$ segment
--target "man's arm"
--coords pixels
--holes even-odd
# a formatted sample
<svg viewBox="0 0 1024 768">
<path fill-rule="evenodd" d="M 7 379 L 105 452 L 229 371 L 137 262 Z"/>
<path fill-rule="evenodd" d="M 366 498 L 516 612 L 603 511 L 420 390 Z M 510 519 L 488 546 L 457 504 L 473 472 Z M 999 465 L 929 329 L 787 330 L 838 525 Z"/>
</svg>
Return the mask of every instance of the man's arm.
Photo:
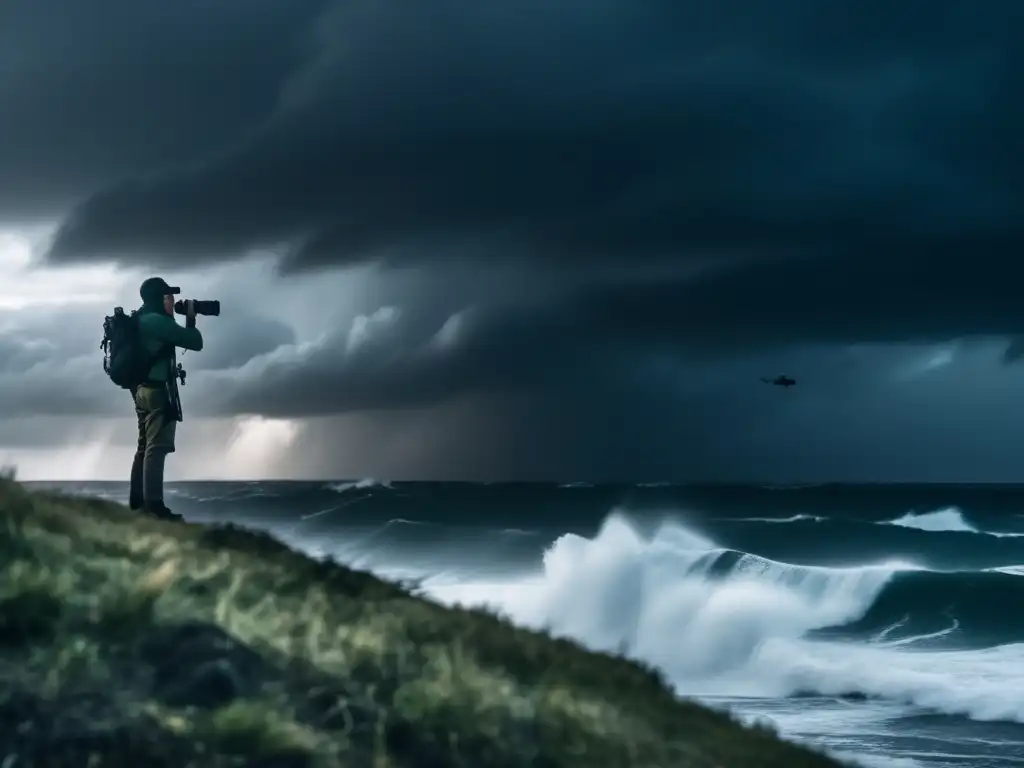
<svg viewBox="0 0 1024 768">
<path fill-rule="evenodd" d="M 182 327 L 170 316 L 154 313 L 144 316 L 143 321 L 146 326 L 146 331 L 152 338 L 173 346 L 195 351 L 201 351 L 203 347 L 203 339 L 200 331 L 194 327 Z"/>
</svg>

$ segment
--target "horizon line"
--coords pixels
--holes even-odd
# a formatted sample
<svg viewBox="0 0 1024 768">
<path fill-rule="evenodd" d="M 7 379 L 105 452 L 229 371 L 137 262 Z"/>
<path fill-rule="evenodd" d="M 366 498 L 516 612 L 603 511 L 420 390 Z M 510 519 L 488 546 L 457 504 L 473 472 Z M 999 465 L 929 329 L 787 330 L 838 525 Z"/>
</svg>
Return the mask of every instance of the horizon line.
<svg viewBox="0 0 1024 768">
<path fill-rule="evenodd" d="M 520 485 L 557 485 L 569 489 L 574 486 L 578 488 L 612 486 L 678 487 L 682 486 L 701 487 L 755 487 L 777 490 L 795 490 L 841 486 L 1024 486 L 1024 480 L 859 480 L 772 482 L 748 480 L 687 480 L 657 481 L 635 480 L 577 481 L 538 479 L 470 480 L 466 479 L 379 479 L 367 477 L 309 478 L 185 478 L 166 481 L 166 485 L 194 483 L 373 483 L 377 485 L 404 484 L 415 484 Z M 38 478 L 26 479 L 15 477 L 16 482 L 27 483 L 121 483 L 128 484 L 128 480 L 121 478 L 91 478 L 87 479 L 51 478 Z"/>
</svg>

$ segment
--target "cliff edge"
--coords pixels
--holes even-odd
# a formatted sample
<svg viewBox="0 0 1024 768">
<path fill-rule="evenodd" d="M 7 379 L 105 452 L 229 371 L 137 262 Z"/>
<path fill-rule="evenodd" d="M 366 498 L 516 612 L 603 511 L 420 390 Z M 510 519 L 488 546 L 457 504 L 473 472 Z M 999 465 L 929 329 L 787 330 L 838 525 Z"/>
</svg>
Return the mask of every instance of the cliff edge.
<svg viewBox="0 0 1024 768">
<path fill-rule="evenodd" d="M 483 611 L 445 608 L 368 574 L 310 559 L 266 535 L 235 528 L 168 523 L 142 518 L 116 503 L 27 490 L 12 480 L 0 480 L 0 760 L 3 768 L 249 766 L 253 768 L 631 768 L 838 768 L 839 762 L 783 741 L 767 730 L 744 728 L 723 714 L 675 697 L 655 672 L 623 659 L 586 651 L 577 644 L 518 628 Z"/>
</svg>

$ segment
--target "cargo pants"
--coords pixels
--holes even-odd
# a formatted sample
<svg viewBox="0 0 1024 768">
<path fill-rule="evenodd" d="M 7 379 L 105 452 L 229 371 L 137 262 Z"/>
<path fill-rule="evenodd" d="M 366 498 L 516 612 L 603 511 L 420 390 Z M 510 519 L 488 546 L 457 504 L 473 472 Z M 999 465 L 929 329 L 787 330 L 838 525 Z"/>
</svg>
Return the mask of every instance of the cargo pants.
<svg viewBox="0 0 1024 768">
<path fill-rule="evenodd" d="M 135 411 L 138 423 L 138 441 L 131 472 L 129 502 L 131 509 L 163 507 L 163 480 L 166 455 L 175 451 L 176 416 L 172 411 L 166 385 L 160 386 L 151 386 L 143 384 L 134 391 Z"/>
</svg>

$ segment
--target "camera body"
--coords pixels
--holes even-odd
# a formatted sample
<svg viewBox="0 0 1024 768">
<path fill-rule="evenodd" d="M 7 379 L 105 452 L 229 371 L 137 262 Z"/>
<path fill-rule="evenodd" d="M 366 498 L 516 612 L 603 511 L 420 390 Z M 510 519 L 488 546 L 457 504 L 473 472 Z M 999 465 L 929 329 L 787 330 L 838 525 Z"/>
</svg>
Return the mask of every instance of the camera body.
<svg viewBox="0 0 1024 768">
<path fill-rule="evenodd" d="M 206 316 L 220 316 L 220 302 L 217 300 L 192 300 L 194 304 L 196 314 Z M 179 300 L 174 303 L 174 313 L 181 315 L 186 315 L 187 311 L 186 300 Z"/>
</svg>

